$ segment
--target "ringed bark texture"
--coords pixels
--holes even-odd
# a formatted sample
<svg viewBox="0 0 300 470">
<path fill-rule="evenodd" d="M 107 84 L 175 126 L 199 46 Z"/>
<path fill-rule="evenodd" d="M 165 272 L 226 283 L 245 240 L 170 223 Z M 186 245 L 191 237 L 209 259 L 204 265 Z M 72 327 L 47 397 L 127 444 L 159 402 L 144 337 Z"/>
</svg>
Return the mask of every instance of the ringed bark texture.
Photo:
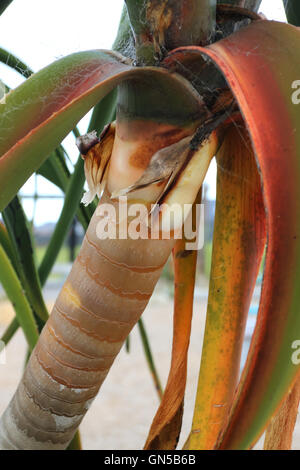
<svg viewBox="0 0 300 470">
<path fill-rule="evenodd" d="M 173 240 L 133 240 L 129 238 L 124 240 L 99 239 L 99 208 L 101 204 L 113 203 L 105 193 L 92 219 L 79 254 L 56 302 L 49 319 L 32 354 L 19 386 L 0 422 L 0 449 L 51 450 L 66 448 L 97 393 L 124 341 L 146 307 L 162 269 L 173 247 Z"/>
</svg>

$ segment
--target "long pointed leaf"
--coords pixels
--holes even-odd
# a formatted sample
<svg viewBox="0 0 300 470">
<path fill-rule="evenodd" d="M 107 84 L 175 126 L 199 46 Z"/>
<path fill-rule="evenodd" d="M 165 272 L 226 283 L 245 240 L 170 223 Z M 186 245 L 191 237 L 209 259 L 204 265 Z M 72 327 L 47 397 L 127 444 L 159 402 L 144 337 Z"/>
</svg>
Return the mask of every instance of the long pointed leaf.
<svg viewBox="0 0 300 470">
<path fill-rule="evenodd" d="M 85 179 L 84 172 L 84 162 L 79 155 L 74 171 L 69 180 L 64 202 L 63 208 L 47 248 L 46 252 L 39 268 L 39 273 L 42 285 L 44 284 L 53 266 L 71 225 L 81 201 Z M 112 92 L 94 108 L 88 131 L 95 130 L 100 133 L 106 124 L 111 122 L 114 112 L 115 94 Z M 84 228 L 86 229 L 89 221 L 87 219 L 87 224 Z"/>
<path fill-rule="evenodd" d="M 260 179 L 250 142 L 242 123 L 238 123 L 238 127 L 232 126 L 226 133 L 223 144 L 217 156 L 218 173 L 216 210 L 214 230 L 212 261 L 205 332 L 203 344 L 200 371 L 193 423 L 189 441 L 189 449 L 205 450 L 213 447 L 229 413 L 239 375 L 241 353 L 247 317 L 253 291 L 265 244 L 265 218 Z"/>
<path fill-rule="evenodd" d="M 17 262 L 12 244 L 6 228 L 4 224 L 0 221 L 0 243 L 3 247 L 11 262 L 14 268 L 16 269 Z"/>
<path fill-rule="evenodd" d="M 6 9 L 12 2 L 14 0 L 0 0 L 0 15 L 2 15 L 2 14 Z"/>
<path fill-rule="evenodd" d="M 0 62 L 1 62 L 9 67 L 13 69 L 26 78 L 27 78 L 34 73 L 33 72 L 26 64 L 13 54 L 10 52 L 2 48 L 0 48 Z M 1 11 L 1 7 L 0 5 L 0 9 Z"/>
<path fill-rule="evenodd" d="M 144 449 L 149 450 L 162 450 L 175 449 L 179 438 L 182 422 L 184 395 L 186 383 L 187 367 L 187 357 L 190 338 L 192 316 L 193 312 L 193 303 L 197 255 L 197 250 L 188 250 L 186 247 L 187 240 L 184 236 L 181 240 L 178 240 L 173 250 L 173 254 L 175 279 L 173 334 L 172 357 L 171 365 L 166 388 L 159 408 L 154 418 Z M 196 221 L 196 215 L 197 205 L 193 206 L 193 221 Z M 201 204 L 201 191 L 200 191 L 195 204 Z"/>
<path fill-rule="evenodd" d="M 65 198 L 63 208 L 47 248 L 46 252 L 39 268 L 39 275 L 42 285 L 44 284 L 52 269 L 59 252 L 66 237 L 72 222 L 76 213 L 76 211 L 82 197 L 83 191 L 84 177 L 83 160 L 79 157 L 73 174 L 72 174 Z"/>
<path fill-rule="evenodd" d="M 25 295 L 22 289 L 22 287 L 10 261 L 1 244 L 0 246 L 0 280 L 8 297 L 14 305 L 19 324 L 22 328 L 30 348 L 32 350 L 37 342 L 39 335 L 32 311 Z"/>
<path fill-rule="evenodd" d="M 131 57 L 133 59 L 135 54 L 134 41 L 133 33 L 131 27 L 129 20 L 127 8 L 125 3 L 122 11 L 118 30 L 117 35 L 112 47 L 113 50 L 118 52 L 127 57 Z"/>
<path fill-rule="evenodd" d="M 267 248 L 265 272 L 257 323 L 240 386 L 227 429 L 220 441 L 220 448 L 248 448 L 252 446 L 264 429 L 268 421 L 295 380 L 299 370 L 299 365 L 293 361 L 293 346 L 300 337 L 300 317 L 299 313 L 300 297 L 299 286 L 300 266 L 300 196 L 299 192 L 300 170 L 300 135 L 296 131 L 300 124 L 300 108 L 293 96 L 293 84 L 300 75 L 299 49 L 300 45 L 300 30 L 282 23 L 258 21 L 231 37 L 213 45 L 207 53 L 220 67 L 235 95 L 248 125 L 261 172 L 267 217 L 268 244 Z"/>
<path fill-rule="evenodd" d="M 43 163 L 37 171 L 37 173 L 43 176 L 64 191 L 66 190 L 70 173 L 65 161 L 65 150 L 61 144 L 60 144 Z M 1 48 L 0 49 L 0 62 L 1 62 L 10 67 L 26 78 L 30 77 L 34 72 L 23 62 L 11 53 Z M 78 217 L 85 229 L 86 229 L 89 218 L 87 218 L 87 211 L 83 206 L 78 209 Z"/>
<path fill-rule="evenodd" d="M 75 126 L 78 120 L 105 94 L 114 86 L 109 79 L 113 76 L 129 71 L 129 66 L 124 64 L 112 54 L 98 51 L 90 52 L 74 54 L 58 61 L 33 75 L 25 82 L 16 89 L 8 94 L 5 105 L 1 107 L 0 122 L 1 135 L 0 140 L 0 166 L 1 172 L 0 177 L 2 189 L 0 199 L 2 209 L 7 204 L 12 196 L 33 171 L 37 169 L 45 158 Z M 104 81 L 104 86 L 96 87 Z M 6 183 L 11 180 L 10 184 Z"/>
<path fill-rule="evenodd" d="M 217 0 L 217 3 L 220 4 L 230 4 L 236 6 L 241 7 L 254 11 L 258 11 L 260 5 L 262 1 L 262 0 Z"/>
<path fill-rule="evenodd" d="M 3 217 L 11 239 L 17 262 L 17 271 L 26 294 L 34 313 L 45 323 L 48 318 L 48 312 L 42 295 L 40 282 L 33 256 L 33 249 L 31 237 L 26 216 L 20 203 L 18 197 L 15 197 L 3 212 Z"/>
<path fill-rule="evenodd" d="M 59 148 L 55 149 L 47 159 L 36 172 L 57 186 L 63 191 L 65 191 L 67 187 L 70 175 L 70 172 L 66 164 L 63 148 L 57 147 Z"/>
<path fill-rule="evenodd" d="M 51 154 L 38 169 L 37 173 L 43 176 L 64 191 L 66 190 L 70 173 L 65 161 L 65 150 L 61 144 Z M 0 62 L 1 62 L 10 67 L 26 78 L 30 77 L 34 72 L 23 62 L 10 52 L 1 48 L 0 49 Z"/>
</svg>

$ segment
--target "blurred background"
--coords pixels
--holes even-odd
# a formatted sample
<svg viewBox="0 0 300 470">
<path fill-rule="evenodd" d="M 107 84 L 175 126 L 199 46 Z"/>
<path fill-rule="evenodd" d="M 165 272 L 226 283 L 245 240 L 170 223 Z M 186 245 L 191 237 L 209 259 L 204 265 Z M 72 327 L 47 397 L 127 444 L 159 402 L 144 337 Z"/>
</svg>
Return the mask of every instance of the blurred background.
<svg viewBox="0 0 300 470">
<path fill-rule="evenodd" d="M 124 0 L 113 0 L 109 2 L 90 0 L 81 1 L 55 0 L 49 2 L 34 0 L 15 0 L 0 18 L 0 46 L 10 51 L 28 65 L 32 70 L 36 71 L 57 59 L 73 52 L 97 48 L 110 49 L 115 37 Z M 84 449 L 138 449 L 142 447 L 159 402 L 143 351 L 140 335 L 135 327 L 130 337 L 129 343 L 123 348 L 81 428 Z M 204 210 L 204 246 L 199 252 L 195 298 L 195 307 L 190 349 L 185 411 L 182 435 L 179 446 L 184 442 L 191 425 L 205 320 L 213 231 L 216 183 L 216 162 L 212 162 L 204 184 L 203 196 Z M 173 271 L 171 260 L 166 266 L 152 298 L 143 316 L 149 338 L 153 357 L 162 386 L 166 383 L 169 368 L 172 339 L 172 317 Z M 20 191 L 23 206 L 30 222 L 37 250 L 37 263 L 41 261 L 63 205 L 63 193 L 55 186 L 41 176 L 32 176 Z M 23 369 L 26 346 L 22 331 L 18 332 L 5 350 L 6 359 L 0 362 L 0 414 L 5 409 L 16 387 Z M 83 238 L 83 229 L 75 218 L 70 231 L 52 272 L 43 290 L 47 304 L 50 309 L 69 271 Z M 242 362 L 244 362 L 255 323 L 262 276 L 260 272 L 255 290 L 248 320 Z M 260 11 L 269 19 L 282 21 L 286 19 L 281 0 L 263 0 Z M 0 336 L 15 314 L 0 285 Z M 18 73 L 0 63 L 0 79 L 13 89 L 24 80 Z M 62 142 L 70 158 L 68 164 L 71 170 L 78 157 L 74 136 L 70 135 Z M 85 134 L 89 120 L 89 114 L 78 125 L 80 132 Z M 298 432 L 295 444 L 300 441 Z"/>
</svg>

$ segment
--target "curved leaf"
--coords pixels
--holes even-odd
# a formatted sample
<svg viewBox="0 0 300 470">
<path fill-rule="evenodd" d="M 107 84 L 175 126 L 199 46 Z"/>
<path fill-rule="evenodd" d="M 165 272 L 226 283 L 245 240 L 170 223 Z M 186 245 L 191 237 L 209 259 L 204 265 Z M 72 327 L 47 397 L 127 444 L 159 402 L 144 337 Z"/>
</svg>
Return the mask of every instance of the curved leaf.
<svg viewBox="0 0 300 470">
<path fill-rule="evenodd" d="M 184 237 L 176 242 L 173 252 L 175 279 L 173 335 L 172 356 L 171 365 L 166 388 L 161 403 L 152 423 L 144 449 L 147 450 L 171 450 L 176 448 L 180 433 L 182 421 L 185 388 L 186 386 L 187 364 L 187 357 L 190 337 L 193 308 L 194 291 L 197 257 L 197 250 L 188 250 L 186 247 L 187 239 Z M 197 204 L 201 204 L 201 189 L 193 207 L 193 221 L 196 221 L 196 216 Z"/>
<path fill-rule="evenodd" d="M 300 5 L 299 0 L 283 0 L 283 1 L 288 22 L 296 26 L 300 26 Z"/>
<path fill-rule="evenodd" d="M 293 346 L 300 337 L 300 317 L 299 313 L 300 297 L 299 286 L 300 266 L 300 161 L 300 135 L 296 131 L 300 123 L 300 107 L 293 98 L 293 84 L 300 75 L 299 49 L 300 45 L 300 31 L 293 27 L 282 23 L 258 21 L 230 37 L 211 46 L 206 51 L 223 72 L 239 104 L 248 126 L 256 154 L 262 178 L 264 198 L 266 208 L 268 240 L 264 278 L 257 322 L 244 372 L 227 429 L 220 440 L 219 448 L 248 448 L 252 446 L 264 429 L 268 421 L 295 380 L 299 370 L 299 365 L 293 361 Z"/>
<path fill-rule="evenodd" d="M 70 172 L 66 164 L 63 148 L 59 147 L 51 153 L 51 154 L 38 169 L 36 173 L 42 176 L 52 183 L 59 187 L 63 191 L 65 191 L 67 187 L 70 175 Z"/>
<path fill-rule="evenodd" d="M 155 388 L 158 395 L 159 400 L 161 400 L 163 395 L 163 391 L 160 380 L 154 360 L 147 332 L 142 318 L 140 318 L 137 324 L 142 344 L 145 357 L 153 382 Z M 129 350 L 130 340 L 127 346 L 127 353 Z M 129 340 L 129 335 L 126 339 Z"/>
<path fill-rule="evenodd" d="M 10 52 L 0 47 L 0 62 L 1 62 L 9 67 L 10 67 L 26 78 L 33 74 L 33 71 L 22 61 L 17 57 L 15 56 Z"/>
<path fill-rule="evenodd" d="M 12 2 L 14 0 L 0 0 L 0 15 L 2 15 L 2 14 L 6 9 Z"/>
<path fill-rule="evenodd" d="M 16 259 L 15 254 L 11 240 L 8 234 L 8 232 L 4 224 L 0 221 L 0 243 L 3 247 L 11 262 L 14 268 L 16 269 L 17 264 L 17 260 Z"/>
<path fill-rule="evenodd" d="M 223 144 L 217 155 L 217 193 L 211 270 L 205 332 L 202 350 L 201 363 L 192 429 L 188 444 L 189 449 L 205 450 L 213 448 L 218 436 L 224 425 L 231 406 L 239 375 L 241 353 L 248 311 L 265 244 L 265 216 L 262 197 L 260 179 L 250 142 L 242 122 L 237 122 L 226 131 Z"/>
<path fill-rule="evenodd" d="M 260 5 L 262 1 L 263 0 L 217 0 L 217 3 L 220 4 L 230 4 L 236 6 L 241 7 L 254 11 L 258 11 Z"/>
<path fill-rule="evenodd" d="M 216 0 L 192 0 L 181 2 L 174 0 L 163 1 L 159 0 L 125 0 L 131 25 L 134 32 L 137 56 L 144 63 L 153 63 L 158 60 L 164 51 L 169 51 L 178 46 L 190 44 L 208 44 L 214 32 L 215 24 L 216 4 Z"/>
<path fill-rule="evenodd" d="M 300 274 L 300 134 L 297 130 L 300 124 L 299 90 L 296 86 L 300 76 L 299 50 L 300 46 L 300 30 L 284 23 L 264 21 L 256 21 L 238 32 L 206 48 L 191 47 L 179 49 L 177 54 L 203 54 L 211 58 L 224 75 L 235 96 L 247 124 L 256 155 L 263 184 L 264 203 L 266 208 L 268 241 L 264 279 L 257 322 L 246 364 L 227 428 L 219 443 L 218 448 L 227 449 L 245 449 L 251 447 L 263 431 L 272 415 L 276 410 L 299 373 L 299 364 L 293 360 L 295 341 L 300 341 L 300 316 L 299 312 L 300 298 L 299 282 Z"/>
<path fill-rule="evenodd" d="M 0 339 L 2 341 L 7 345 L 12 338 L 14 336 L 20 325 L 19 324 L 17 317 L 14 317 L 2 335 Z"/>
<path fill-rule="evenodd" d="M 125 4 L 124 4 L 121 16 L 118 30 L 117 35 L 112 47 L 112 50 L 116 51 L 127 57 L 134 58 L 135 54 L 134 39 L 132 30 L 130 25 L 127 8 Z"/>
<path fill-rule="evenodd" d="M 0 108 L 0 211 L 4 208 L 33 171 L 37 169 L 45 158 L 75 126 L 78 121 L 99 101 L 125 78 L 129 79 L 133 76 L 140 79 L 147 77 L 154 79 L 170 98 L 169 102 L 171 107 L 170 116 L 180 118 L 188 118 L 192 120 L 199 111 L 200 97 L 195 93 L 190 85 L 181 77 L 169 74 L 166 70 L 153 68 L 134 68 L 129 65 L 128 61 L 118 54 L 104 51 L 88 51 L 74 54 L 57 61 L 29 78 L 29 79 L 7 95 L 5 105 Z"/>
</svg>

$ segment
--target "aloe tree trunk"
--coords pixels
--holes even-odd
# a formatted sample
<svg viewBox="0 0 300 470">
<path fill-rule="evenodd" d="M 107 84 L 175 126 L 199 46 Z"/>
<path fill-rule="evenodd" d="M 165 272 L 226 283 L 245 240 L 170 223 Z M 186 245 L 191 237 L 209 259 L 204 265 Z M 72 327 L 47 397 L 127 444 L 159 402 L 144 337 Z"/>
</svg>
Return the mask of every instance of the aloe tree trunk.
<svg viewBox="0 0 300 470">
<path fill-rule="evenodd" d="M 154 64 L 165 55 L 166 51 L 185 45 L 199 44 L 204 45 L 208 44 L 213 37 L 215 26 L 215 22 L 216 0 L 184 0 L 179 2 L 178 0 L 125 0 L 127 6 L 129 17 L 135 40 L 137 59 L 140 64 Z"/>
</svg>

